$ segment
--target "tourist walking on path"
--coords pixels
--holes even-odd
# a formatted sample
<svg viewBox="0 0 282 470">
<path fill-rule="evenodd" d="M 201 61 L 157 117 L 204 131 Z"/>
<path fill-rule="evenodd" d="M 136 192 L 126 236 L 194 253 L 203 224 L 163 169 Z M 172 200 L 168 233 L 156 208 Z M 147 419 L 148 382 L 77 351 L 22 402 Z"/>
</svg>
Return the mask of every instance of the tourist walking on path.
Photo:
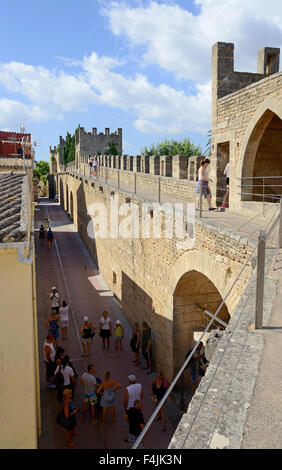
<svg viewBox="0 0 282 470">
<path fill-rule="evenodd" d="M 138 400 L 142 403 L 143 397 L 143 393 L 142 386 L 140 383 L 136 383 L 136 379 L 135 375 L 132 374 L 128 376 L 129 384 L 125 389 L 124 396 L 124 402 L 125 418 L 127 419 L 126 417 L 127 413 L 130 408 L 134 407 L 134 403 L 137 399 Z"/>
<path fill-rule="evenodd" d="M 116 344 L 115 349 L 118 350 L 118 346 L 120 347 L 120 351 L 124 350 L 123 349 L 122 342 L 124 334 L 124 330 L 122 325 L 119 319 L 118 321 L 117 319 L 114 330 L 115 332 L 116 340 Z"/>
<path fill-rule="evenodd" d="M 100 320 L 100 336 L 102 339 L 103 349 L 105 349 L 105 339 L 107 342 L 107 347 L 109 350 L 110 346 L 110 336 L 112 336 L 112 326 L 111 319 L 108 315 L 108 311 L 104 311 L 102 316 Z"/>
<path fill-rule="evenodd" d="M 151 394 L 153 402 L 157 405 L 158 405 L 165 394 L 169 386 L 169 384 L 165 378 L 164 379 L 163 374 L 160 370 L 154 379 L 151 384 L 151 390 L 152 388 Z M 165 415 L 164 405 L 160 410 L 156 419 L 156 420 L 161 419 L 162 428 L 162 432 L 166 430 Z"/>
<path fill-rule="evenodd" d="M 40 227 L 39 234 L 39 238 L 41 241 L 41 245 L 45 244 L 44 243 L 45 235 L 45 230 L 42 224 Z"/>
<path fill-rule="evenodd" d="M 51 249 L 54 237 L 51 228 L 49 228 L 47 234 L 47 236 L 48 248 Z"/>
<path fill-rule="evenodd" d="M 212 198 L 211 192 L 209 186 L 209 181 L 212 182 L 212 180 L 208 178 L 207 172 L 207 168 L 210 163 L 210 159 L 204 158 L 206 159 L 201 160 L 200 165 L 201 165 L 198 171 L 198 181 L 196 186 L 195 193 L 199 195 L 197 199 L 196 208 L 196 210 L 199 210 L 200 191 L 200 187 L 202 187 L 202 195 L 207 199 L 209 210 L 215 210 L 215 208 L 212 208 L 211 203 L 211 196 Z"/>
<path fill-rule="evenodd" d="M 48 333 L 52 335 L 54 338 L 56 346 L 57 349 L 58 347 L 59 330 L 60 324 L 60 320 L 59 316 L 56 311 L 57 310 L 51 310 L 50 316 L 48 318 L 44 323 L 44 326 L 48 328 Z"/>
<path fill-rule="evenodd" d="M 230 165 L 228 162 L 225 168 L 224 173 L 224 174 L 226 178 L 226 183 L 227 189 L 222 203 L 221 207 L 226 208 L 230 207 L 229 206 L 228 202 L 229 192 L 229 171 Z"/>
<path fill-rule="evenodd" d="M 101 424 L 104 425 L 105 423 L 107 413 L 107 409 L 110 408 L 111 415 L 113 423 L 116 423 L 115 412 L 116 399 L 115 392 L 116 391 L 122 388 L 121 384 L 116 381 L 110 377 L 110 371 L 106 371 L 104 376 L 104 380 L 97 389 L 97 393 L 102 393 L 102 397 L 99 405 L 103 408 L 102 415 L 102 420 Z"/>
<path fill-rule="evenodd" d="M 146 365 L 145 369 L 148 369 L 147 375 L 152 373 L 152 347 L 151 334 L 151 330 L 145 320 L 142 324 L 143 329 L 141 339 L 141 347 L 143 356 L 146 361 Z"/>
<path fill-rule="evenodd" d="M 141 411 L 141 405 L 142 407 L 141 401 L 137 400 L 134 401 L 134 406 L 129 409 L 126 416 L 127 416 L 127 420 L 129 423 L 129 433 L 126 439 L 124 439 L 125 441 L 129 443 L 130 447 L 131 448 L 135 442 L 142 431 L 145 425 L 145 423 L 143 415 Z M 143 442 L 142 440 L 139 444 L 139 448 L 143 448 Z"/>
<path fill-rule="evenodd" d="M 89 403 L 91 414 L 91 423 L 94 424 L 96 423 L 95 418 L 95 405 L 99 402 L 96 394 L 96 390 L 98 386 L 96 379 L 94 375 L 95 369 L 94 365 L 88 365 L 87 372 L 83 373 L 80 383 L 84 388 L 83 403 L 81 419 L 83 423 L 84 422 L 86 411 Z"/>
<path fill-rule="evenodd" d="M 72 398 L 72 394 L 71 390 L 67 389 L 63 391 L 63 407 L 59 414 L 58 414 L 56 422 L 61 426 L 65 428 L 66 432 L 66 443 L 67 447 L 74 447 L 75 443 L 70 439 L 79 433 L 75 432 L 76 424 L 76 414 L 78 410 L 74 405 Z"/>
<path fill-rule="evenodd" d="M 88 165 L 89 163 L 89 174 L 91 178 L 92 174 L 93 159 L 91 155 L 89 158 Z"/>
<path fill-rule="evenodd" d="M 53 286 L 49 295 L 50 297 L 50 306 L 51 310 L 55 310 L 58 315 L 59 313 L 60 301 L 60 297 L 58 292 L 55 286 Z"/>
<path fill-rule="evenodd" d="M 70 366 L 69 361 L 69 357 L 67 354 L 63 359 L 61 365 L 58 365 L 55 371 L 55 375 L 60 372 L 62 375 L 64 380 L 63 381 L 63 390 L 68 389 L 72 391 L 72 396 L 74 399 L 74 386 L 76 385 L 75 374 L 75 373 L 72 367 Z"/>
<path fill-rule="evenodd" d="M 62 340 L 67 340 L 68 326 L 69 314 L 69 310 L 67 304 L 65 300 L 63 300 L 62 307 L 59 308 L 60 323 L 62 335 Z"/>
<path fill-rule="evenodd" d="M 91 351 L 91 341 L 93 338 L 95 334 L 96 325 L 91 323 L 86 315 L 85 317 L 84 315 L 84 323 L 81 329 L 82 342 L 83 352 L 82 357 L 86 357 L 86 346 L 87 348 L 87 356 L 90 357 Z"/>
<path fill-rule="evenodd" d="M 139 328 L 139 324 L 136 322 L 135 321 L 132 335 L 132 337 L 130 341 L 130 346 L 132 351 L 134 352 L 135 358 L 134 362 L 136 366 L 140 364 L 140 349 L 141 333 Z"/>
<path fill-rule="evenodd" d="M 56 388 L 56 386 L 52 381 L 52 380 L 54 376 L 55 367 L 55 363 L 54 361 L 56 352 L 53 343 L 53 336 L 50 334 L 48 334 L 44 343 L 44 360 L 46 367 L 46 379 L 48 388 Z"/>
</svg>

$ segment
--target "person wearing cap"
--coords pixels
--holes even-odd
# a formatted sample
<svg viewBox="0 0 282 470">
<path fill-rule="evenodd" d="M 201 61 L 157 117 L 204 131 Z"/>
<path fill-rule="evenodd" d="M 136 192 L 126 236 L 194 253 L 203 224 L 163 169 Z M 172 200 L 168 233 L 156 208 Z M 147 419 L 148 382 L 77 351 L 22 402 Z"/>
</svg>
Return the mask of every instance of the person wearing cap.
<svg viewBox="0 0 282 470">
<path fill-rule="evenodd" d="M 89 358 L 90 356 L 91 344 L 91 340 L 93 337 L 95 333 L 96 325 L 91 323 L 86 315 L 83 319 L 84 320 L 84 324 L 81 328 L 82 343 L 83 351 L 82 357 L 86 357 L 86 345 L 87 347 L 87 354 Z"/>
<path fill-rule="evenodd" d="M 51 310 L 56 310 L 56 313 L 59 314 L 60 301 L 60 297 L 55 286 L 53 286 L 51 290 L 51 293 L 49 294 L 50 298 L 50 304 Z"/>
<path fill-rule="evenodd" d="M 45 340 L 44 345 L 44 360 L 46 367 L 46 379 L 48 388 L 56 388 L 56 386 L 53 382 L 52 380 L 54 376 L 55 367 L 56 365 L 54 361 L 56 352 L 53 343 L 53 336 L 50 334 L 48 334 Z"/>
<path fill-rule="evenodd" d="M 102 316 L 100 320 L 100 336 L 102 339 L 103 349 L 105 349 L 105 341 L 107 341 L 107 347 L 109 350 L 110 346 L 110 338 L 112 335 L 112 326 L 111 319 L 109 316 L 107 311 L 104 311 Z"/>
<path fill-rule="evenodd" d="M 142 404 L 143 396 L 143 391 L 142 386 L 140 383 L 136 383 L 136 376 L 132 374 L 128 376 L 129 385 L 126 387 L 124 395 L 124 402 L 125 418 L 127 421 L 127 413 L 130 408 L 134 407 L 134 404 L 135 400 L 139 400 Z"/>
<path fill-rule="evenodd" d="M 124 330 L 122 325 L 120 321 L 121 320 L 117 320 L 115 324 L 115 328 L 114 328 L 116 339 L 116 344 L 115 349 L 118 350 L 118 344 L 120 347 L 121 352 L 123 349 L 122 342 L 124 334 Z"/>
</svg>

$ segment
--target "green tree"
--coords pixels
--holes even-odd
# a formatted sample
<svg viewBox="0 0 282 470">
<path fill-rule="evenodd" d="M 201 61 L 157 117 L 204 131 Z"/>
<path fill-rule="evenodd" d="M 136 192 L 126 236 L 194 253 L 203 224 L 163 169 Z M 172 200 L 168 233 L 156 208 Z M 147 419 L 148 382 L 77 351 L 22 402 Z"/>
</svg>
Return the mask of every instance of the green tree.
<svg viewBox="0 0 282 470">
<path fill-rule="evenodd" d="M 65 145 L 63 149 L 62 155 L 62 159 L 63 163 L 67 163 L 71 161 L 75 160 L 75 135 L 74 133 L 72 137 L 68 131 L 66 137 L 65 141 Z"/>
<path fill-rule="evenodd" d="M 145 146 L 141 151 L 142 154 L 147 155 L 160 155 L 158 156 L 165 155 L 186 155 L 187 159 L 193 155 L 201 155 L 202 151 L 201 146 L 192 143 L 189 138 L 184 138 L 183 140 L 165 139 L 159 143 L 150 145 L 149 147 Z"/>
<path fill-rule="evenodd" d="M 36 166 L 34 170 L 34 177 L 36 177 L 40 178 L 43 182 L 45 184 L 46 184 L 47 178 L 47 176 L 50 171 L 50 167 L 48 162 L 46 161 L 42 161 L 42 160 L 40 161 L 36 161 Z"/>
<path fill-rule="evenodd" d="M 118 151 L 114 143 L 112 141 L 109 146 L 109 149 L 105 151 L 106 155 L 118 155 Z"/>
</svg>

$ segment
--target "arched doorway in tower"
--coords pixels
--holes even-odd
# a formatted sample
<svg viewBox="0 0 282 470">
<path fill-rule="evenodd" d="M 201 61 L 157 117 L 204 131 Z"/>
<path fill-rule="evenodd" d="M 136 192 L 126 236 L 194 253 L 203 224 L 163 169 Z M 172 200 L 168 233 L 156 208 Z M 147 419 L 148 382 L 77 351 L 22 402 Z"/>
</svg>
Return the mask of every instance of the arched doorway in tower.
<svg viewBox="0 0 282 470">
<path fill-rule="evenodd" d="M 204 309 L 214 314 L 222 301 L 222 297 L 212 281 L 203 274 L 195 270 L 193 270 L 184 274 L 179 280 L 176 286 L 173 297 L 173 345 L 174 367 L 174 377 L 184 362 L 186 353 L 192 348 L 210 321 L 210 317 L 201 309 Z M 218 317 L 226 323 L 229 322 L 230 316 L 227 308 L 224 303 L 218 315 Z M 185 374 L 185 381 L 186 385 L 190 385 L 190 375 L 187 371 Z M 210 330 L 219 326 L 219 323 L 214 322 Z M 205 344 L 205 337 L 203 341 Z"/>
<path fill-rule="evenodd" d="M 73 222 L 73 194 L 71 190 L 70 195 L 70 218 Z"/>
<path fill-rule="evenodd" d="M 268 109 L 263 114 L 255 126 L 249 139 L 245 152 L 242 170 L 242 192 L 241 197 L 243 201 L 250 201 L 279 202 L 279 197 L 282 193 L 282 121 L 279 116 L 272 111 Z"/>
</svg>

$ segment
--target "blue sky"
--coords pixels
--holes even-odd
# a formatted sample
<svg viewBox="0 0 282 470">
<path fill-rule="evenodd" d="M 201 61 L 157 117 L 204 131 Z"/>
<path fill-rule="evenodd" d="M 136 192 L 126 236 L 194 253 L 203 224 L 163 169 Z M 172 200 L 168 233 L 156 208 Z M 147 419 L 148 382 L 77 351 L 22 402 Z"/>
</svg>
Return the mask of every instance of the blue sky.
<svg viewBox="0 0 282 470">
<path fill-rule="evenodd" d="M 82 0 L 78 3 L 71 0 L 51 0 L 47 2 L 10 0 L 1 4 L 1 19 L 0 40 L 2 44 L 0 62 L 0 129 L 18 130 L 22 121 L 37 143 L 36 160 L 48 159 L 49 145 L 54 146 L 58 143 L 59 135 L 65 136 L 67 131 L 73 133 L 78 124 L 90 131 L 92 127 L 97 127 L 99 133 L 109 126 L 112 132 L 119 127 L 123 128 L 123 153 L 133 154 L 140 153 L 141 148 L 166 138 L 179 138 L 188 137 L 196 144 L 205 145 L 210 127 L 211 105 L 211 45 L 218 41 L 235 42 L 235 70 L 256 71 L 257 50 L 265 46 L 282 47 L 282 2 L 275 0 L 216 0 L 126 1 Z"/>
</svg>

